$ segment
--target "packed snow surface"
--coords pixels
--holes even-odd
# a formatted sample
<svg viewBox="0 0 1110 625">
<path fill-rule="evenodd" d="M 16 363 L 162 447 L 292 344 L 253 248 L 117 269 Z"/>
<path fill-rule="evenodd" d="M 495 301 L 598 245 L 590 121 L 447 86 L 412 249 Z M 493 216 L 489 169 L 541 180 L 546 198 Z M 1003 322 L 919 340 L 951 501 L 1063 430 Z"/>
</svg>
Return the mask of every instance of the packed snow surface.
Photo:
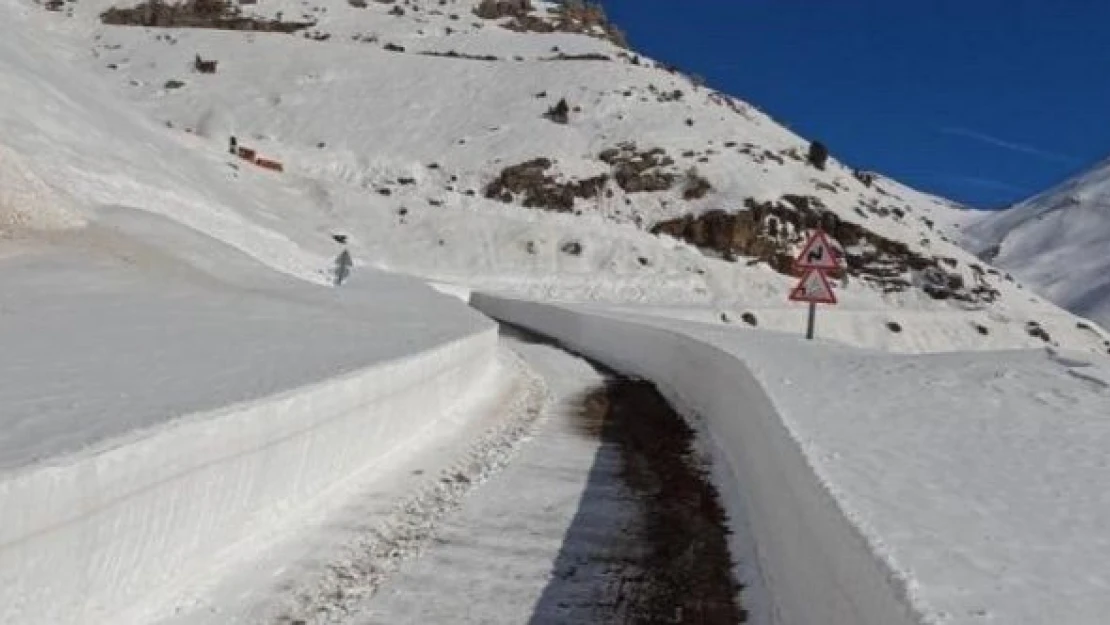
<svg viewBox="0 0 1110 625">
<path fill-rule="evenodd" d="M 441 528 L 434 544 L 422 558 L 405 567 L 348 621 L 361 624 L 442 623 L 505 623 L 548 622 L 558 612 L 555 605 L 542 605 L 549 613 L 540 615 L 538 608 L 559 558 L 570 546 L 564 544 L 588 487 L 620 489 L 610 473 L 619 470 L 619 451 L 604 448 L 598 437 L 584 435 L 577 413 L 582 396 L 606 382 L 603 375 L 587 362 L 556 347 L 513 338 L 511 331 L 507 343 L 524 357 L 549 383 L 554 402 L 546 409 L 539 431 L 507 470 L 473 494 L 461 511 Z M 615 497 L 597 524 L 616 523 L 635 515 L 635 502 L 630 496 L 621 500 Z M 579 549 L 603 549 L 605 545 L 577 545 Z M 586 585 L 580 590 L 586 598 L 591 589 Z M 605 475 L 615 482 L 603 486 Z"/>
<path fill-rule="evenodd" d="M 984 623 L 1097 625 L 1110 608 L 1110 545 L 1105 536 L 1105 520 L 1110 513 L 1106 451 L 1110 446 L 1110 368 L 1102 361 L 1051 349 L 902 356 L 852 349 L 821 341 L 808 343 L 798 337 L 578 307 L 518 303 L 482 296 L 477 304 L 495 315 L 552 336 L 616 368 L 649 377 L 707 428 L 724 481 L 741 466 L 754 471 L 737 475 L 732 512 L 749 523 L 770 600 L 761 617 L 776 623 Z M 790 455 L 800 453 L 810 477 L 791 482 Z M 783 427 L 790 443 L 783 448 L 773 444 Z M 907 616 L 900 617 L 890 601 L 904 602 Z M 846 521 L 857 538 L 838 529 Z M 790 510 L 809 513 L 774 517 Z"/>
</svg>

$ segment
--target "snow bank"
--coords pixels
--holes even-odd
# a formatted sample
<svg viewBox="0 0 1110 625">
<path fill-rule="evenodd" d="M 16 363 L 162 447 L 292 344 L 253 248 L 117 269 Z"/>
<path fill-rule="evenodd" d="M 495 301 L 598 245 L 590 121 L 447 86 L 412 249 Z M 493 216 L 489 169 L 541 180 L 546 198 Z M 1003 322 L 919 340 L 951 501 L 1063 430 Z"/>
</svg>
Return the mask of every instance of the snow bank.
<svg viewBox="0 0 1110 625">
<path fill-rule="evenodd" d="M 184 579 L 215 581 L 218 566 L 252 553 L 261 537 L 298 527 L 305 514 L 360 471 L 384 471 L 454 417 L 451 410 L 484 397 L 498 373 L 496 326 L 454 298 L 443 296 L 417 281 L 362 268 L 340 289 L 318 287 L 271 271 L 219 242 L 150 214 L 119 210 L 85 228 L 20 239 L 16 252 L 0 256 L 0 342 L 5 352 L 0 361 L 0 624 L 150 622 L 131 610 L 152 603 Z"/>
<path fill-rule="evenodd" d="M 802 450 L 786 428 L 760 383 L 735 356 L 678 332 L 599 315 L 584 314 L 565 308 L 474 294 L 473 305 L 493 317 L 549 335 L 570 348 L 625 373 L 653 380 L 668 399 L 687 415 L 694 415 L 709 437 L 716 479 L 731 518 L 748 524 L 747 531 L 734 534 L 733 551 L 741 558 L 752 555 L 743 533 L 751 534 L 759 571 L 740 571 L 741 580 L 753 590 L 744 600 L 758 623 L 853 625 L 893 625 L 916 623 L 897 578 L 880 562 L 811 469 Z"/>
<path fill-rule="evenodd" d="M 347 376 L 252 403 L 201 415 L 130 444 L 16 475 L 0 482 L 0 508 L 5 514 L 0 530 L 0 623 L 66 623 L 113 622 L 111 616 L 145 594 L 199 570 L 258 529 L 297 514 L 330 487 L 357 472 L 376 466 L 387 454 L 417 443 L 423 432 L 457 400 L 480 382 L 495 364 L 496 332 L 490 329 L 408 358 L 372 367 Z"/>
</svg>

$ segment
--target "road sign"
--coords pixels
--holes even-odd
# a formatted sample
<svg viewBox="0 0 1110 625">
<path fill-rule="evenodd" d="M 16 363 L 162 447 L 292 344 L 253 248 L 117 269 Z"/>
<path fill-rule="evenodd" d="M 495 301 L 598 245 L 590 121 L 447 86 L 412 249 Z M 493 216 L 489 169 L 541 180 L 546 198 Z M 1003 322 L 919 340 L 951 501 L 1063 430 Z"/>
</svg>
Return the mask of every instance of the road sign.
<svg viewBox="0 0 1110 625">
<path fill-rule="evenodd" d="M 827 304 L 836 304 L 837 300 L 829 282 L 823 271 L 815 269 L 808 269 L 789 296 L 790 301 L 808 302 L 812 304 L 822 303 Z"/>
<path fill-rule="evenodd" d="M 801 253 L 795 261 L 794 266 L 798 269 L 814 269 L 824 271 L 832 271 L 840 268 L 837 250 L 823 231 L 817 229 L 806 243 Z"/>
<path fill-rule="evenodd" d="M 790 301 L 808 302 L 809 306 L 806 339 L 813 339 L 815 334 L 816 308 L 817 303 L 832 304 L 837 304 L 837 299 L 823 270 L 817 269 L 807 269 L 797 285 L 791 292 L 789 297 Z"/>
</svg>

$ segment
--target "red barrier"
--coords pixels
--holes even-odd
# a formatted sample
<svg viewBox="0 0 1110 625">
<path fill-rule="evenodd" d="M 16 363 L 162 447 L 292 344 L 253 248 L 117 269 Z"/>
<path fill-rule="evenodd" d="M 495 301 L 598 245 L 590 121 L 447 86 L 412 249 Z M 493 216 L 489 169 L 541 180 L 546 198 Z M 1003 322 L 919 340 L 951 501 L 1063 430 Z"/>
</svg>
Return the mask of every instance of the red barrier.
<svg viewBox="0 0 1110 625">
<path fill-rule="evenodd" d="M 277 161 L 268 159 L 261 157 L 256 157 L 254 161 L 255 164 L 260 167 L 278 172 L 283 172 L 284 168 L 282 163 Z"/>
</svg>

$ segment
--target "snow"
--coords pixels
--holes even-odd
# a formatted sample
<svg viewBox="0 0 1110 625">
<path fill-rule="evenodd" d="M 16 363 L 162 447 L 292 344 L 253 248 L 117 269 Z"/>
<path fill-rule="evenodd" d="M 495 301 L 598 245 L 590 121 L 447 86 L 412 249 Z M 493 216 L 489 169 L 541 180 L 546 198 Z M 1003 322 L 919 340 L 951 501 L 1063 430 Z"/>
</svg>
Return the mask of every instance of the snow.
<svg viewBox="0 0 1110 625">
<path fill-rule="evenodd" d="M 1060 311 L 1033 316 L 1018 312 L 1006 313 L 994 311 L 934 312 L 909 309 L 875 310 L 846 310 L 842 302 L 835 306 L 818 306 L 816 329 L 817 337 L 831 342 L 887 352 L 917 354 L 971 351 L 993 351 L 1043 347 L 1045 342 L 1029 335 L 1029 322 L 1035 321 L 1053 340 L 1065 345 L 1082 346 L 1091 357 L 1100 358 L 1106 349 L 1106 334 L 1093 324 L 1080 325 L 1074 316 Z M 618 314 L 634 314 L 680 319 L 722 325 L 795 334 L 805 332 L 807 304 L 782 303 L 765 307 L 713 308 L 690 306 L 659 306 L 595 305 Z M 752 315 L 757 325 L 751 328 L 744 320 L 744 314 Z M 898 331 L 893 330 L 889 324 L 897 324 Z"/>
<path fill-rule="evenodd" d="M 1110 281 L 1104 251 L 1110 243 L 1110 162 L 1103 162 L 1058 186 L 1006 210 L 982 214 L 965 229 L 968 242 L 977 249 L 991 253 L 995 264 L 1012 272 L 1059 305 L 1103 325 L 1110 324 Z"/>
<path fill-rule="evenodd" d="M 246 185 L 232 185 L 234 171 L 219 159 L 196 149 L 195 140 L 170 134 L 120 102 L 98 79 L 72 67 L 74 57 L 84 54 L 82 43 L 41 30 L 51 27 L 38 8 L 29 14 L 27 6 L 17 0 L 0 1 L 6 27 L 0 42 L 0 88 L 10 95 L 0 113 L 0 181 L 15 183 L 0 194 L 0 214 L 31 215 L 15 221 L 22 229 L 56 225 L 80 225 L 103 207 L 131 207 L 156 212 L 227 243 L 270 266 L 302 278 L 320 280 L 319 271 L 333 245 L 321 232 L 299 232 L 293 240 L 268 228 L 265 216 L 291 199 L 258 175 Z"/>
<path fill-rule="evenodd" d="M 880 176 L 870 188 L 855 179 L 849 166 L 832 160 L 824 172 L 803 162 L 808 143 L 747 103 L 713 92 L 643 56 L 637 66 L 608 42 L 579 35 L 514 33 L 470 14 L 475 2 L 409 2 L 402 17 L 380 2 L 359 9 L 339 0 L 265 2 L 249 11 L 317 22 L 308 34 L 329 34 L 325 42 L 298 35 L 103 26 L 96 17 L 114 2 L 93 0 L 71 6 L 73 17 L 32 10 L 20 0 L 5 0 L 1 6 L 16 24 L 0 53 L 0 82 L 22 95 L 0 121 L 0 141 L 42 183 L 67 195 L 80 215 L 94 214 L 104 206 L 127 206 L 158 212 L 227 243 L 281 271 L 319 282 L 336 251 L 330 234 L 346 233 L 356 262 L 445 284 L 534 298 L 738 311 L 781 307 L 795 280 L 760 265 L 709 258 L 690 245 L 646 231 L 656 221 L 712 209 L 741 210 L 746 199 L 777 200 L 787 193 L 816 197 L 834 213 L 908 245 L 914 252 L 955 259 L 953 271 L 972 284 L 979 261 L 944 236 L 967 212 Z M 1022 331 L 1030 319 L 1063 327 L 1050 335 L 1061 347 L 1105 353 L 1102 340 L 1079 331 L 1056 307 L 996 275 L 983 278 L 1002 293 L 999 302 L 967 309 L 958 303 L 933 301 L 917 289 L 887 295 L 859 281 L 837 287 L 843 307 L 864 313 L 844 342 L 881 349 L 888 341 L 880 319 L 892 312 L 922 313 L 906 341 L 922 345 L 915 335 L 945 333 L 953 349 L 1036 346 L 1040 340 Z M 577 214 L 554 214 L 485 199 L 481 190 L 502 168 L 541 156 L 553 159 L 556 175 L 584 177 L 608 171 L 597 154 L 625 141 L 666 150 L 678 175 L 693 167 L 712 182 L 715 191 L 703 200 L 684 202 L 680 191 L 614 195 L 576 204 Z M 226 154 L 229 134 L 286 166 L 282 176 L 264 171 Z M 580 108 L 566 126 L 545 121 L 541 114 L 562 96 Z M 1004 327 L 985 343 L 970 322 L 985 315 Z M 189 68 L 196 54 L 220 62 L 216 74 L 197 74 Z M 605 54 L 613 61 L 551 61 L 557 47 L 562 54 Z M 427 55 L 450 52 L 497 56 L 497 62 Z M 935 319 L 967 314 L 969 323 L 933 328 Z M 883 215 L 862 211 L 868 203 L 900 210 Z M 561 251 L 568 241 L 582 244 L 579 256 Z M 744 143 L 774 159 L 743 154 Z M 659 101 L 677 89 L 684 94 L 679 101 Z M 387 42 L 404 46 L 405 52 L 385 51 Z M 166 89 L 170 79 L 182 80 L 185 87 Z"/>
<path fill-rule="evenodd" d="M 974 218 L 950 203 L 880 177 L 869 188 L 836 160 L 819 172 L 802 159 L 808 142 L 754 108 L 587 36 L 513 33 L 470 15 L 474 0 L 408 2 L 400 18 L 384 3 L 266 1 L 258 12 L 313 17 L 327 42 L 287 35 L 102 26 L 97 17 L 113 0 L 81 0 L 54 14 L 27 0 L 0 0 L 0 335 L 0 622 L 147 622 L 170 606 L 213 623 L 278 602 L 268 580 L 287 581 L 317 604 L 333 580 L 305 562 L 309 509 L 342 506 L 342 482 L 370 472 L 382 502 L 366 516 L 427 537 L 429 521 L 459 505 L 464 492 L 399 478 L 412 461 L 439 468 L 427 454 L 473 441 L 483 401 L 505 383 L 491 325 L 461 304 L 475 291 L 589 305 L 590 317 L 514 304 L 497 305 L 568 322 L 559 329 L 600 359 L 656 380 L 680 406 L 701 417 L 738 530 L 734 544 L 753 610 L 775 623 L 1092 622 L 1105 607 L 1103 466 L 1107 334 L 1007 279 L 953 242 Z M 784 303 L 794 281 L 761 263 L 727 262 L 647 230 L 656 221 L 713 209 L 740 210 L 746 199 L 777 200 L 788 193 L 817 197 L 834 213 L 924 254 L 953 259 L 955 273 L 972 281 L 978 264 L 1001 299 L 983 306 L 932 300 L 917 289 L 886 294 L 859 281 L 835 284 L 839 306 L 820 311 L 816 346 L 774 333 L 801 331 L 805 308 Z M 1072 310 L 1103 320 L 1104 271 L 1085 251 L 1105 243 L 1102 170 L 974 228 L 968 239 L 1001 241 L 1000 262 Z M 485 199 L 481 190 L 503 167 L 545 156 L 561 178 L 606 172 L 597 154 L 625 141 L 666 150 L 678 175 L 695 166 L 715 187 L 707 199 L 686 202 L 678 190 L 578 200 L 573 213 L 556 214 Z M 227 153 L 228 134 L 285 164 L 285 174 L 262 170 Z M 329 288 L 337 234 L 348 235 L 355 271 L 341 289 Z M 562 96 L 581 108 L 565 126 L 541 117 Z M 396 516 L 389 505 L 412 502 L 410 488 L 432 511 Z M 551 61 L 555 46 L 567 54 L 606 54 L 612 61 Z M 220 61 L 216 75 L 190 71 L 195 54 Z M 451 51 L 500 58 L 485 62 L 424 55 Z M 734 141 L 777 158 L 760 160 L 726 145 Z M 483 457 L 477 476 L 508 457 L 500 451 Z M 735 329 L 746 312 L 756 316 L 760 331 Z M 371 550 L 374 567 L 403 560 Z M 899 208 L 900 214 L 867 213 L 867 204 Z M 474 510 L 502 503 L 478 492 Z M 1060 211 L 1059 194 L 1079 203 Z"/>
<path fill-rule="evenodd" d="M 204 255 L 222 272 L 208 274 L 150 244 L 153 229 L 178 230 L 172 223 L 137 213 L 147 230 L 145 241 L 135 242 L 119 231 L 101 227 L 55 238 L 45 245 L 24 241 L 22 253 L 4 258 L 0 281 L 4 302 L 0 338 L 6 349 L 0 372 L 6 383 L 0 400 L 6 406 L 0 437 L 0 470 L 17 468 L 179 416 L 245 402 L 422 351 L 489 327 L 462 305 L 445 306 L 431 289 L 369 270 L 356 274 L 343 290 L 324 288 L 277 277 L 243 259 L 236 263 L 233 252 L 218 255 L 219 244 L 194 234 L 196 256 Z M 228 283 L 223 274 L 236 276 L 236 280 Z M 246 283 L 251 272 L 258 280 Z"/>
<path fill-rule="evenodd" d="M 123 615 L 137 603 L 214 564 L 255 536 L 296 522 L 336 485 L 369 468 L 381 468 L 391 454 L 415 450 L 451 408 L 488 391 L 497 375 L 495 327 L 459 302 L 412 280 L 361 270 L 341 289 L 324 288 L 277 274 L 210 239 L 150 214 L 105 210 L 106 220 L 79 230 L 17 238 L 3 259 L 0 340 L 4 345 L 0 457 L 0 622 L 148 622 Z M 187 262 L 190 255 L 207 259 L 211 266 Z M 149 246 L 147 242 L 174 241 L 176 247 Z"/>
<path fill-rule="evenodd" d="M 842 623 L 846 625 L 912 623 L 1094 624 L 1103 622 L 1108 606 L 1106 563 L 1110 550 L 1102 529 L 1110 504 L 1102 486 L 1110 475 L 1104 452 L 1110 442 L 1110 425 L 1105 408 L 1110 397 L 1110 369 L 1105 362 L 1050 349 L 904 356 L 865 351 L 773 333 L 740 331 L 686 321 L 614 313 L 587 306 L 554 306 L 479 295 L 475 304 L 494 316 L 542 332 L 622 372 L 648 377 L 701 428 L 714 454 L 714 473 L 738 531 L 733 548 L 739 562 L 759 567 L 739 574 L 755 586 L 744 596 L 758 623 Z"/>
<path fill-rule="evenodd" d="M 604 383 L 604 376 L 587 362 L 555 347 L 512 338 L 509 332 L 507 344 L 517 351 L 549 383 L 552 399 L 536 434 L 510 467 L 470 497 L 461 511 L 441 527 L 434 544 L 423 557 L 400 570 L 348 623 L 525 623 L 544 618 L 536 611 L 561 553 L 567 548 L 563 542 L 579 511 L 580 503 L 588 486 L 605 483 L 601 473 L 619 471 L 618 450 L 603 448 L 599 437 L 584 436 L 576 416 L 580 397 Z M 636 515 L 634 499 L 611 501 L 597 521 L 598 528 Z M 590 545 L 577 546 L 588 551 Z"/>
<path fill-rule="evenodd" d="M 234 557 L 217 569 L 166 590 L 168 596 L 149 603 L 138 622 L 183 625 L 283 622 L 299 618 L 311 622 L 346 622 L 361 611 L 365 598 L 393 578 L 406 562 L 422 555 L 438 538 L 441 524 L 459 509 L 473 491 L 509 463 L 533 431 L 547 401 L 544 382 L 506 348 L 499 349 L 499 372 L 488 394 L 457 403 L 431 427 L 423 431 L 418 445 L 395 450 L 371 471 L 364 471 L 314 503 L 311 513 L 278 535 L 266 536 L 253 558 Z M 259 543 L 257 533 L 250 542 Z"/>
</svg>

